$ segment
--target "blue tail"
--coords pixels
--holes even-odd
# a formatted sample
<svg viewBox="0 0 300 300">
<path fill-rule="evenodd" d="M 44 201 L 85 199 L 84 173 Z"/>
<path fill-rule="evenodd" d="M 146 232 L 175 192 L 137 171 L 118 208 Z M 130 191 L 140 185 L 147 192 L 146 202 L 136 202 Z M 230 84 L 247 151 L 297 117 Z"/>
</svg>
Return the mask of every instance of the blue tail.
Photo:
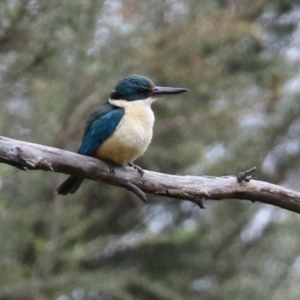
<svg viewBox="0 0 300 300">
<path fill-rule="evenodd" d="M 76 192 L 80 186 L 84 178 L 76 176 L 77 175 L 70 175 L 56 190 L 57 194 L 63 195 L 72 194 Z"/>
</svg>

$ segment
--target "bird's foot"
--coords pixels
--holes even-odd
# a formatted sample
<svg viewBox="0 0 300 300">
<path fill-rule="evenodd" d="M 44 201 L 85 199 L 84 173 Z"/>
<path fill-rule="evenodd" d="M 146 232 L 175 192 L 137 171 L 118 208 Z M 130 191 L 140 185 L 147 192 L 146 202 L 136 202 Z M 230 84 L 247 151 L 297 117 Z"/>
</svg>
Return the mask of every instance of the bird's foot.
<svg viewBox="0 0 300 300">
<path fill-rule="evenodd" d="M 106 162 L 109 168 L 110 175 L 111 173 L 114 177 L 115 175 L 115 165 L 109 160 L 104 161 Z"/>
<path fill-rule="evenodd" d="M 134 164 L 130 162 L 130 163 L 127 164 L 132 167 L 136 170 L 137 170 L 141 177 L 144 175 L 144 170 L 140 167 L 139 166 Z"/>
</svg>

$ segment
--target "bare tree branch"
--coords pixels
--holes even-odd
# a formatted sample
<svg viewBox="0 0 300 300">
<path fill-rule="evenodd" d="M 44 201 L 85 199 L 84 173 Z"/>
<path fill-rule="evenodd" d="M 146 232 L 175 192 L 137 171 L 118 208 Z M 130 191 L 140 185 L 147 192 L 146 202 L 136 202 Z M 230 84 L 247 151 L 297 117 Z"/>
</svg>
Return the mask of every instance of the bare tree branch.
<svg viewBox="0 0 300 300">
<path fill-rule="evenodd" d="M 242 173 L 238 176 L 224 176 L 220 177 L 206 176 L 179 176 L 160 173 L 149 171 L 145 171 L 143 178 L 133 167 L 121 167 L 115 168 L 115 174 L 111 173 L 106 163 L 94 158 L 84 156 L 71 152 L 51 147 L 11 139 L 0 136 L 0 162 L 5 163 L 24 170 L 42 170 L 70 174 L 74 174 L 97 181 L 102 181 L 109 184 L 125 188 L 134 186 L 142 192 L 175 198 L 179 199 L 192 201 L 203 209 L 205 200 L 242 199 L 270 204 L 295 212 L 300 213 L 300 193 L 283 187 L 266 182 L 255 180 L 249 180 L 249 175 L 254 171 L 254 167 Z M 129 188 L 133 192 L 135 188 Z"/>
</svg>

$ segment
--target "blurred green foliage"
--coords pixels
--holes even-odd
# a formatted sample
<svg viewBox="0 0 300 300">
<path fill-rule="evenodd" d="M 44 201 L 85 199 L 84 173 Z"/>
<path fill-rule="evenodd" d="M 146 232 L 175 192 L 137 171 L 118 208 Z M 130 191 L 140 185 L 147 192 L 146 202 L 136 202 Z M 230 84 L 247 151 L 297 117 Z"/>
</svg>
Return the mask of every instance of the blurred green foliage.
<svg viewBox="0 0 300 300">
<path fill-rule="evenodd" d="M 136 162 L 143 168 L 174 174 L 217 175 L 235 174 L 240 170 L 257 165 L 256 178 L 299 189 L 300 125 L 299 89 L 292 89 L 299 64 L 298 60 L 290 61 L 287 54 L 293 46 L 291 42 L 297 32 L 299 10 L 297 1 L 275 0 L 177 0 L 150 1 L 94 0 L 1 0 L 0 5 L 0 135 L 75 151 L 79 145 L 87 115 L 96 106 L 106 101 L 117 80 L 132 73 L 149 76 L 156 84 L 186 87 L 191 92 L 171 99 L 162 99 L 153 105 L 156 117 L 153 141 L 148 152 Z M 0 300 L 34 300 L 55 299 L 60 300 L 207 299 L 298 300 L 300 271 L 299 256 L 299 217 L 295 214 L 268 206 L 234 201 L 208 202 L 206 211 L 202 211 L 188 202 L 149 196 L 149 204 L 145 207 L 129 192 L 99 183 L 86 181 L 76 194 L 64 198 L 52 193 L 65 176 L 37 171 L 25 173 L 5 165 L 0 166 Z"/>
</svg>

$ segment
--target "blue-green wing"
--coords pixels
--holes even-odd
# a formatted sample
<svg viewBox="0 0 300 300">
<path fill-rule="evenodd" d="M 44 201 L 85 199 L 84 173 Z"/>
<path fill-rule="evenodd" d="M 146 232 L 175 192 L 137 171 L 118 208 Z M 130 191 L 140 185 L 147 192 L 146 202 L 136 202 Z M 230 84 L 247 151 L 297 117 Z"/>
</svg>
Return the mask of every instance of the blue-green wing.
<svg viewBox="0 0 300 300">
<path fill-rule="evenodd" d="M 88 156 L 92 155 L 95 150 L 112 134 L 117 127 L 123 117 L 125 113 L 124 108 L 115 107 L 109 104 L 107 104 L 102 107 L 91 114 L 86 127 L 85 132 L 82 139 L 82 143 L 78 151 L 79 154 L 87 155 Z"/>
</svg>

